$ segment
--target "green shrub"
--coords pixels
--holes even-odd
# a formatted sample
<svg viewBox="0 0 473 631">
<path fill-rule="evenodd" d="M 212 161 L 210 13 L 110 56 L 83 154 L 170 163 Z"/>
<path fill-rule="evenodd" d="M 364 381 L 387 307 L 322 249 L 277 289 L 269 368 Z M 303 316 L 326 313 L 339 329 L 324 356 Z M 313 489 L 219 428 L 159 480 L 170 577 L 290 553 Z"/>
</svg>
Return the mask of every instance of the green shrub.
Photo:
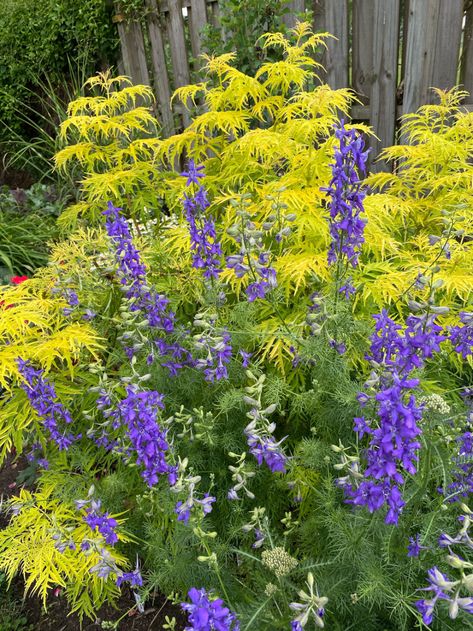
<svg viewBox="0 0 473 631">
<path fill-rule="evenodd" d="M 26 137 L 32 132 L 18 114 L 24 103 L 30 106 L 39 105 L 34 96 L 41 95 L 40 83 L 47 78 L 58 87 L 58 95 L 64 91 L 59 86 L 67 84 L 71 68 L 69 60 L 92 71 L 98 67 L 115 61 L 118 38 L 110 14 L 111 9 L 106 0 L 15 0 L 4 0 L 0 5 L 0 119 L 4 124 L 0 133 L 0 140 L 10 139 L 12 130 Z"/>
</svg>

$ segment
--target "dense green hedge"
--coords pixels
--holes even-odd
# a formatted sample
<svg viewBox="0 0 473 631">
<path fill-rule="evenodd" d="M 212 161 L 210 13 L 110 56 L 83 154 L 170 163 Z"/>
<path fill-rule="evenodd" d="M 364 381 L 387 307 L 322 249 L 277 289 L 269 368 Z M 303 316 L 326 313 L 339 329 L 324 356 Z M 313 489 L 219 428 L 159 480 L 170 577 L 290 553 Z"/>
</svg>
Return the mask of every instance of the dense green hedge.
<svg viewBox="0 0 473 631">
<path fill-rule="evenodd" d="M 71 67 L 75 73 L 81 67 L 86 75 L 104 63 L 115 63 L 118 44 L 116 29 L 111 20 L 111 3 L 106 0 L 1 0 L 0 8 L 0 120 L 17 131 L 21 131 L 21 123 L 15 114 L 19 103 L 31 103 L 32 93 L 46 76 L 52 83 L 65 84 Z M 0 131 L 0 139 L 5 139 L 5 131 Z"/>
</svg>

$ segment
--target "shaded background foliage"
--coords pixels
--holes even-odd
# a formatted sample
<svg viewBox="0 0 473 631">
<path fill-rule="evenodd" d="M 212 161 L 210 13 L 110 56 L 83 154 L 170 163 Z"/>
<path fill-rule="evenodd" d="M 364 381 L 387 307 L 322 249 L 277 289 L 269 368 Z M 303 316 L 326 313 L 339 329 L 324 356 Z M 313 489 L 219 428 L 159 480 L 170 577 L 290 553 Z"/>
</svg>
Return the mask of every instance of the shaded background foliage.
<svg viewBox="0 0 473 631">
<path fill-rule="evenodd" d="M 0 5 L 0 119 L 3 123 L 0 133 L 0 141 L 11 140 L 13 131 L 26 139 L 35 137 L 34 122 L 38 120 L 35 116 L 30 127 L 24 115 L 26 107 L 43 109 L 44 95 L 40 85 L 47 81 L 60 97 L 64 94 L 67 102 L 67 87 L 73 79 L 72 74 L 75 68 L 84 68 L 83 73 L 87 75 L 104 66 L 116 64 L 118 49 L 116 30 L 111 19 L 112 4 L 104 0 L 46 0 L 39 2 L 35 0 L 4 0 Z M 51 120 L 52 125 L 57 121 Z"/>
</svg>

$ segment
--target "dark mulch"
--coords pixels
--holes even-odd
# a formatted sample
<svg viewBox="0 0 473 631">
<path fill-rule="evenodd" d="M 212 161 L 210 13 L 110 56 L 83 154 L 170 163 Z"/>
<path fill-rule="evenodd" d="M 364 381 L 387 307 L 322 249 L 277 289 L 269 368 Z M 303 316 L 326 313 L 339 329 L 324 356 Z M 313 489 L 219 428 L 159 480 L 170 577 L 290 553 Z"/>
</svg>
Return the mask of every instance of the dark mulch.
<svg viewBox="0 0 473 631">
<path fill-rule="evenodd" d="M 121 596 L 115 607 L 106 604 L 98 611 L 96 622 L 85 619 L 81 627 L 79 619 L 76 615 L 68 615 L 67 600 L 60 595 L 51 594 L 48 600 L 47 612 L 43 609 L 42 604 L 38 598 L 29 595 L 22 602 L 24 586 L 21 577 L 17 577 L 11 587 L 11 595 L 21 606 L 22 612 L 26 617 L 32 631 L 97 631 L 103 629 L 102 622 L 114 622 L 120 620 L 117 629 L 121 631 L 158 631 L 162 629 L 166 616 L 170 618 L 175 617 L 177 621 L 176 631 L 182 630 L 185 625 L 185 618 L 180 608 L 174 605 L 162 596 L 158 595 L 146 605 L 144 613 L 139 614 L 135 607 L 135 601 L 131 591 L 124 588 Z M 28 464 L 22 456 L 16 460 L 12 454 L 7 459 L 0 471 L 0 496 L 6 498 L 18 492 L 21 486 L 18 481 L 18 477 Z M 4 514 L 0 513 L 0 528 L 7 524 L 7 520 Z M 0 620 L 0 631 L 11 631 L 4 626 Z"/>
</svg>

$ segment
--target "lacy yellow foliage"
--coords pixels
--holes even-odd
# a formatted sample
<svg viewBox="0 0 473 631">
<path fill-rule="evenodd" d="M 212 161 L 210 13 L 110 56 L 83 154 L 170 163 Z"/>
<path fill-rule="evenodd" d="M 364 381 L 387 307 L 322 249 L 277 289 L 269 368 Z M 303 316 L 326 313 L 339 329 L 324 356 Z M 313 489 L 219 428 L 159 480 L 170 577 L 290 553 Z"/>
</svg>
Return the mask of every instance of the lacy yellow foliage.
<svg viewBox="0 0 473 631">
<path fill-rule="evenodd" d="M 0 570 L 5 573 L 10 582 L 16 574 L 22 574 L 25 580 L 25 593 L 37 594 L 41 599 L 45 607 L 51 588 L 62 587 L 73 611 L 77 611 L 81 618 L 85 615 L 92 618 L 95 611 L 105 602 L 113 602 L 120 593 L 114 582 L 114 574 L 107 580 L 98 577 L 96 573 L 89 571 L 101 560 L 97 551 L 92 545 L 89 555 L 84 554 L 80 546 L 84 538 L 93 539 L 94 535 L 88 525 L 84 523 L 79 512 L 71 505 L 66 505 L 51 497 L 49 493 L 43 490 L 34 493 L 21 489 L 19 496 L 8 499 L 8 507 L 12 512 L 10 523 L 0 531 Z M 75 543 L 75 549 L 66 548 L 63 553 L 57 549 L 53 535 L 58 534 Z M 106 547 L 118 567 L 124 567 L 128 561 L 114 549 Z M 121 533 L 117 533 L 122 541 L 129 540 Z"/>
</svg>

